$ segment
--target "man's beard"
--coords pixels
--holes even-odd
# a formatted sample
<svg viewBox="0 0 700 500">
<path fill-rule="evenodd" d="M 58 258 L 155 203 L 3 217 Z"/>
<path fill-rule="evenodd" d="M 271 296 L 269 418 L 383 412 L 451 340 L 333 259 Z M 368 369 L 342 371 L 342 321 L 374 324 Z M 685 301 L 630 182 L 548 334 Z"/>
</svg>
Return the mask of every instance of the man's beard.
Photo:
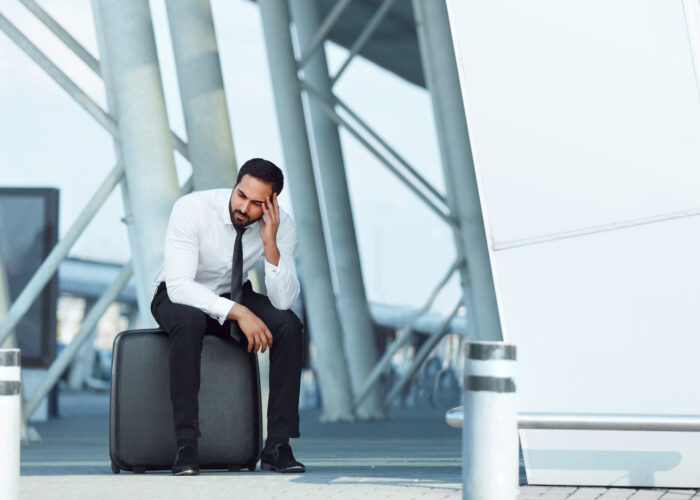
<svg viewBox="0 0 700 500">
<path fill-rule="evenodd" d="M 252 219 L 238 210 L 234 210 L 233 213 L 234 215 L 233 224 L 238 227 L 246 227 L 258 221 L 262 216 L 262 215 L 256 219 Z M 242 222 L 238 222 L 238 221 L 235 217 L 237 214 L 241 216 L 246 218 L 246 220 Z"/>
</svg>

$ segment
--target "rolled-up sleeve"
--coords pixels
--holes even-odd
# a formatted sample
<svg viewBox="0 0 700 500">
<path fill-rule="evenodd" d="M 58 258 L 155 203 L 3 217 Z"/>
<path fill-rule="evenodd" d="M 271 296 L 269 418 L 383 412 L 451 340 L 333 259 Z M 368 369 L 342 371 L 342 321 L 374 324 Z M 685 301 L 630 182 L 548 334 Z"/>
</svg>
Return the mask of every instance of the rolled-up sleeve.
<svg viewBox="0 0 700 500">
<path fill-rule="evenodd" d="M 277 244 L 280 254 L 280 261 L 276 267 L 265 259 L 265 283 L 269 300 L 275 308 L 282 310 L 290 309 L 299 295 L 300 287 L 297 275 L 294 254 L 297 240 L 295 224 L 287 214 L 280 223 L 277 236 Z"/>
<path fill-rule="evenodd" d="M 172 302 L 196 307 L 223 324 L 235 302 L 219 296 L 204 286 L 195 281 L 199 252 L 201 217 L 197 204 L 185 197 L 180 199 L 174 204 L 170 217 L 166 234 L 164 250 L 164 272 L 168 296 Z"/>
</svg>

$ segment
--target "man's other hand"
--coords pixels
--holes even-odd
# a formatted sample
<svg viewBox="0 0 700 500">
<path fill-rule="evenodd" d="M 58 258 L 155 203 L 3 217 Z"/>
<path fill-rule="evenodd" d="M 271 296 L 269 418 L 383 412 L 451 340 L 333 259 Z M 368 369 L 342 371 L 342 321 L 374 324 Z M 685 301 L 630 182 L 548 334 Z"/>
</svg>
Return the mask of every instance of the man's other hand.
<svg viewBox="0 0 700 500">
<path fill-rule="evenodd" d="M 264 353 L 266 349 L 272 345 L 273 341 L 272 335 L 265 323 L 256 315 L 246 307 L 236 302 L 229 313 L 228 318 L 237 321 L 241 330 L 246 337 L 248 342 L 248 352 L 259 352 Z"/>
</svg>

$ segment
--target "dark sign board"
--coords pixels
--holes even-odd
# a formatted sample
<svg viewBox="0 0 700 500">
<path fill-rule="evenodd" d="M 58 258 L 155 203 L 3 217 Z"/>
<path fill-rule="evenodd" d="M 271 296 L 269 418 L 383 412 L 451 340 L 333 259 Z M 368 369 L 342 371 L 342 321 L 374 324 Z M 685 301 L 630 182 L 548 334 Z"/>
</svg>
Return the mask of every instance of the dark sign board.
<svg viewBox="0 0 700 500">
<path fill-rule="evenodd" d="M 58 241 L 58 190 L 53 188 L 0 188 L 0 254 L 9 286 L 9 304 L 14 302 Z M 55 356 L 56 341 L 57 277 L 55 274 L 15 328 L 18 345 L 22 352 L 22 365 L 26 367 L 48 367 Z"/>
</svg>

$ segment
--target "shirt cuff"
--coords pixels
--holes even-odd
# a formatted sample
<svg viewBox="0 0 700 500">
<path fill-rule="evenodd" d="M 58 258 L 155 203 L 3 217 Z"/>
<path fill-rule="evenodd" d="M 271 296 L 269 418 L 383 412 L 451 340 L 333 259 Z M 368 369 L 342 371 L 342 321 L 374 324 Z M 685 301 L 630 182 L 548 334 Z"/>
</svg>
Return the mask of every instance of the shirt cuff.
<svg viewBox="0 0 700 500">
<path fill-rule="evenodd" d="M 264 262 L 265 276 L 274 279 L 278 277 L 281 273 L 282 269 L 282 260 L 280 257 L 280 261 L 278 266 L 273 265 L 265 259 Z"/>
<path fill-rule="evenodd" d="M 217 297 L 211 309 L 214 317 L 222 325 L 226 321 L 228 314 L 231 309 L 236 303 L 232 301 L 223 297 Z"/>
</svg>

